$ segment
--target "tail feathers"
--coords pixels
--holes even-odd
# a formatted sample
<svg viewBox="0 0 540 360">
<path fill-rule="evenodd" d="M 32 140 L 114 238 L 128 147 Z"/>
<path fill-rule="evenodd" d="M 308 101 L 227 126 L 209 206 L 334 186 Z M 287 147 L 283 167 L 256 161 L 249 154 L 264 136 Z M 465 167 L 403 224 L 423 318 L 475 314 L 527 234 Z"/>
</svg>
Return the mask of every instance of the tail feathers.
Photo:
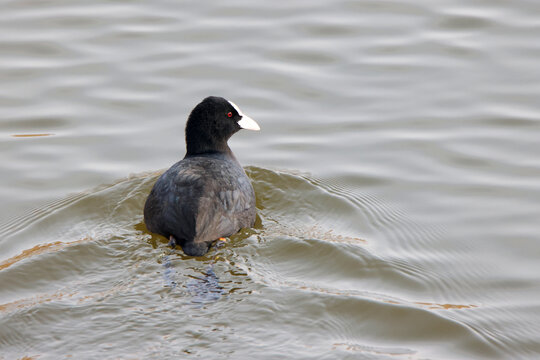
<svg viewBox="0 0 540 360">
<path fill-rule="evenodd" d="M 183 250 L 186 255 L 193 256 L 202 256 L 204 255 L 208 252 L 209 248 L 209 244 L 208 244 L 204 242 L 186 242 L 182 247 Z"/>
<path fill-rule="evenodd" d="M 210 244 L 205 242 L 183 242 L 181 245 L 174 236 L 170 234 L 168 245 L 174 249 L 177 245 L 181 246 L 185 254 L 189 256 L 202 256 L 206 254 L 209 250 Z"/>
</svg>

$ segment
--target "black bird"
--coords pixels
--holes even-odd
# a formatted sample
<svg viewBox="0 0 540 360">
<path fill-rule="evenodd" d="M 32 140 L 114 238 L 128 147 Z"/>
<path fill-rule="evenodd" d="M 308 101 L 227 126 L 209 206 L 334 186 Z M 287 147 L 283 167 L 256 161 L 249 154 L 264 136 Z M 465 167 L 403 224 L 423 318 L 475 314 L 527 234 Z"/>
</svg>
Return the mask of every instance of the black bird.
<svg viewBox="0 0 540 360">
<path fill-rule="evenodd" d="M 256 218 L 255 197 L 253 188 L 246 174 L 227 144 L 228 139 L 240 129 L 261 130 L 254 120 L 243 114 L 235 104 L 223 98 L 211 96 L 206 98 L 194 108 L 189 116 L 185 130 L 186 154 L 184 158 L 172 166 L 157 180 L 146 201 L 144 209 L 144 220 L 148 230 L 169 238 L 171 246 L 177 245 L 181 246 L 185 254 L 192 256 L 203 256 L 207 251 L 214 240 L 234 234 L 244 227 L 252 227 Z"/>
</svg>

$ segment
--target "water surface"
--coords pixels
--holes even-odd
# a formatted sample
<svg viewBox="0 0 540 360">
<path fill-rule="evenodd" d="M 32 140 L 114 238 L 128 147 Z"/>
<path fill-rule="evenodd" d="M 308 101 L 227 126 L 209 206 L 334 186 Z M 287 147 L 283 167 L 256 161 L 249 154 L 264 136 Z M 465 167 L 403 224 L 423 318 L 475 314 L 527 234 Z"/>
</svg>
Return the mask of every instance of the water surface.
<svg viewBox="0 0 540 360">
<path fill-rule="evenodd" d="M 391 359 L 536 358 L 540 356 L 540 158 L 540 42 L 540 5 L 532 1 L 296 1 L 281 3 L 231 1 L 226 3 L 185 1 L 123 2 L 108 1 L 38 2 L 3 1 L 0 20 L 0 358 L 59 359 L 208 358 Z M 207 95 L 221 95 L 233 101 L 261 125 L 262 132 L 239 132 L 229 143 L 252 180 L 257 196 L 257 223 L 199 259 L 169 248 L 165 239 L 147 233 L 142 220 L 143 201 L 160 173 L 184 155 L 183 129 L 188 111 Z"/>
</svg>

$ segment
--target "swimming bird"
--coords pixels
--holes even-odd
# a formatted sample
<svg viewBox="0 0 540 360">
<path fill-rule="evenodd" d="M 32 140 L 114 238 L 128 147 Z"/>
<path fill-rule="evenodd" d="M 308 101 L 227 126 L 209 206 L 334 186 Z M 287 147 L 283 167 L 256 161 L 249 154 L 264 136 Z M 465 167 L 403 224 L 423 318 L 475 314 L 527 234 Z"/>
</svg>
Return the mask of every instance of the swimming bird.
<svg viewBox="0 0 540 360">
<path fill-rule="evenodd" d="M 180 245 L 185 254 L 192 256 L 202 256 L 207 252 L 214 241 L 237 233 L 241 228 L 252 227 L 255 221 L 256 214 L 254 190 L 245 172 L 229 147 L 227 142 L 231 136 L 241 129 L 260 130 L 259 125 L 251 118 L 243 114 L 237 105 L 221 97 L 211 96 L 206 98 L 191 111 L 187 121 L 185 130 L 186 154 L 184 158 L 173 165 L 159 177 L 146 200 L 144 208 L 144 221 L 149 231 L 169 238 L 171 246 Z"/>
</svg>

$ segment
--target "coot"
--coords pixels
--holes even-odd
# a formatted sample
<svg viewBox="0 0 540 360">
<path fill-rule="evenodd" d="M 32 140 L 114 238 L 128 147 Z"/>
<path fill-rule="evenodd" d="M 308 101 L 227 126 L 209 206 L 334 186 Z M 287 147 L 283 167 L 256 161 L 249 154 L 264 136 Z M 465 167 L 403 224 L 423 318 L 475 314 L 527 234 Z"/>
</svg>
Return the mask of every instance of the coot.
<svg viewBox="0 0 540 360">
<path fill-rule="evenodd" d="M 259 130 L 259 126 L 254 120 L 243 114 L 235 104 L 223 98 L 211 96 L 206 98 L 194 108 L 189 116 L 185 130 L 186 156 L 160 176 L 147 198 L 144 209 L 144 221 L 149 231 L 168 237 L 172 246 L 179 245 L 188 256 L 203 256 L 207 251 L 214 240 L 234 234 L 244 227 L 253 227 L 256 215 L 254 190 L 246 174 L 227 144 L 228 139 L 240 129 Z"/>
</svg>

